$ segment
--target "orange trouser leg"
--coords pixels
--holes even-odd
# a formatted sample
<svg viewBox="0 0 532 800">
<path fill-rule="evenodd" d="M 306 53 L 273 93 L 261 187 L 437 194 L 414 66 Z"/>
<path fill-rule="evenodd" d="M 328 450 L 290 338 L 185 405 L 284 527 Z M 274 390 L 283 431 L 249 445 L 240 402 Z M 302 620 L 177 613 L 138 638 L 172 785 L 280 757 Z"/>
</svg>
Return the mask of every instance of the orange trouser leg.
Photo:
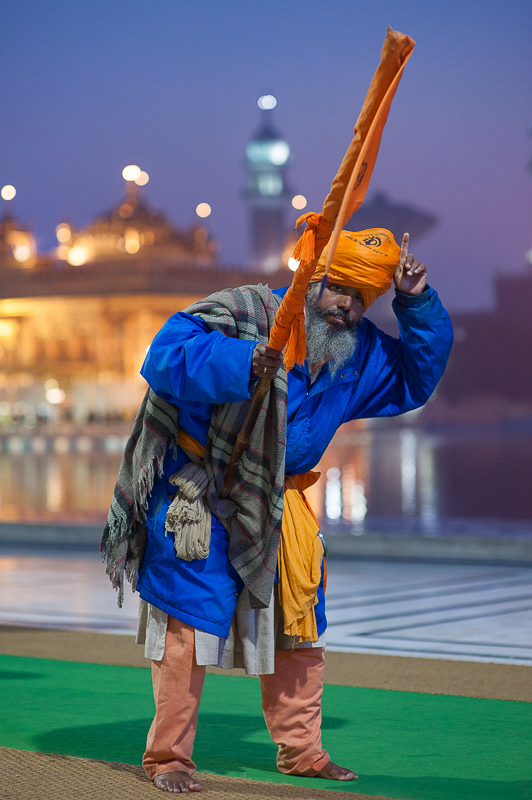
<svg viewBox="0 0 532 800">
<path fill-rule="evenodd" d="M 195 658 L 195 637 L 194 628 L 169 616 L 164 655 L 162 661 L 152 661 L 152 679 L 156 712 L 147 737 L 146 751 L 142 763 L 148 777 L 153 778 L 162 773 L 173 771 L 183 771 L 192 775 L 196 768 L 192 755 L 197 726 L 198 714 L 205 674 L 205 666 L 197 666 Z"/>
<path fill-rule="evenodd" d="M 324 648 L 304 648 L 293 650 L 277 650 L 275 656 L 275 674 L 261 676 L 262 708 L 268 730 L 272 739 L 278 745 L 277 766 L 282 773 L 305 775 L 309 776 L 317 774 L 331 759 L 327 751 L 323 750 L 321 740 L 321 702 L 323 690 L 324 668 Z"/>
</svg>

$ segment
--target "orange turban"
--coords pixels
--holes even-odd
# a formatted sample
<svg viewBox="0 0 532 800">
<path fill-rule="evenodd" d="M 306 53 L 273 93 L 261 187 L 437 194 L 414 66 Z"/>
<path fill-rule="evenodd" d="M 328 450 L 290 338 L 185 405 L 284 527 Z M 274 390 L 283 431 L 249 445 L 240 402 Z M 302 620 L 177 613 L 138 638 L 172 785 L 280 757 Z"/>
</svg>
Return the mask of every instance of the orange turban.
<svg viewBox="0 0 532 800">
<path fill-rule="evenodd" d="M 328 273 L 328 282 L 351 286 L 359 289 L 366 309 L 380 296 L 390 288 L 394 272 L 399 262 L 400 248 L 395 241 L 393 234 L 387 229 L 373 228 L 357 232 L 341 231 L 336 251 Z M 324 275 L 328 249 L 328 245 L 323 251 L 310 282 L 320 281 Z"/>
</svg>

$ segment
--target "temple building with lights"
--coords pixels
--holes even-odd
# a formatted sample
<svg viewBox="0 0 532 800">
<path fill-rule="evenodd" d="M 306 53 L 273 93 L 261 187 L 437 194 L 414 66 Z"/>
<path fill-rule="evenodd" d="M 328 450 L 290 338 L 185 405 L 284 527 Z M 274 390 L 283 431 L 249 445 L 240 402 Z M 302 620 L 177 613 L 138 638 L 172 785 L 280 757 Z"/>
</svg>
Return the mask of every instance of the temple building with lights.
<svg viewBox="0 0 532 800">
<path fill-rule="evenodd" d="M 200 223 L 185 231 L 180 231 L 171 226 L 164 214 L 151 208 L 141 197 L 138 188 L 133 184 L 127 183 L 125 198 L 107 212 L 97 217 L 85 228 L 78 231 L 70 224 L 66 222 L 59 224 L 56 230 L 58 242 L 55 258 L 58 262 L 65 261 L 72 266 L 80 266 L 90 263 L 129 261 L 130 256 L 138 256 L 151 262 L 183 262 L 200 267 L 211 267 L 216 263 L 217 245 L 209 236 L 207 228 Z"/>
<path fill-rule="evenodd" d="M 146 386 L 139 374 L 147 346 L 167 319 L 201 297 L 228 286 L 264 282 L 265 271 L 272 289 L 289 283 L 292 276 L 286 267 L 293 242 L 287 243 L 284 216 L 290 193 L 284 178 L 290 155 L 289 146 L 272 128 L 267 116 L 277 101 L 269 94 L 259 99 L 263 124 L 246 149 L 247 185 L 245 192 L 250 212 L 251 256 L 247 267 L 225 267 L 218 262 L 219 247 L 204 222 L 212 210 L 206 202 L 196 207 L 197 223 L 185 230 L 174 227 L 163 213 L 149 206 L 142 192 L 150 177 L 135 164 L 124 167 L 125 195 L 121 201 L 80 229 L 67 219 L 56 225 L 57 247 L 50 253 L 39 253 L 30 227 L 20 224 L 7 209 L 17 190 L 7 184 L 0 192 L 6 208 L 0 224 L 0 423 L 3 411 L 17 407 L 23 417 L 66 418 L 81 425 L 88 420 L 130 418 L 135 412 Z M 301 195 L 291 200 L 295 208 L 303 208 L 307 201 Z"/>
<path fill-rule="evenodd" d="M 40 409 L 41 417 L 55 418 L 59 409 L 77 424 L 92 419 L 131 417 L 146 387 L 139 374 L 148 343 L 168 318 L 197 299 L 221 288 L 242 283 L 242 270 L 222 268 L 218 262 L 218 246 L 202 220 L 184 231 L 171 224 L 163 213 L 152 208 L 142 197 L 142 189 L 128 180 L 124 199 L 81 229 L 65 221 L 56 226 L 58 245 L 52 253 L 38 254 L 32 231 L 7 213 L 0 223 L 0 402 L 9 407 Z M 258 275 L 246 275 L 251 281 L 260 279 Z"/>
</svg>

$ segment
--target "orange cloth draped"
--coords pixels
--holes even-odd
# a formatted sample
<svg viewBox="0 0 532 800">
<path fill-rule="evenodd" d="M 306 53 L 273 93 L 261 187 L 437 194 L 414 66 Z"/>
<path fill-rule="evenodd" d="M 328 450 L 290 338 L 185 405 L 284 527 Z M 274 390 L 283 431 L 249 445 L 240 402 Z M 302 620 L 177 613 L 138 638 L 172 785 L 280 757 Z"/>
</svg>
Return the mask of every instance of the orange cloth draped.
<svg viewBox="0 0 532 800">
<path fill-rule="evenodd" d="M 342 231 L 338 243 L 333 262 L 330 267 L 328 277 L 330 282 L 358 288 L 362 295 L 366 309 L 380 296 L 390 288 L 395 270 L 399 262 L 400 248 L 390 231 L 380 228 L 374 228 L 356 232 Z M 316 282 L 321 280 L 325 272 L 329 244 L 322 253 L 310 282 Z"/>
<path fill-rule="evenodd" d="M 183 449 L 187 450 L 200 458 L 204 458 L 205 448 L 195 438 L 179 427 L 178 434 L 178 443 Z"/>
<path fill-rule="evenodd" d="M 307 226 L 292 255 L 300 264 L 278 312 L 270 335 L 269 346 L 281 352 L 286 344 L 284 363 L 288 371 L 297 363 L 303 363 L 306 357 L 306 341 L 304 325 L 304 304 L 309 281 L 314 271 L 315 262 L 328 242 L 334 227 L 332 243 L 329 252 L 331 261 L 343 225 L 364 199 L 375 162 L 388 113 L 405 65 L 415 44 L 411 38 L 388 27 L 380 62 L 371 83 L 354 130 L 354 137 L 346 153 L 323 206 L 321 214 L 309 213 L 298 219 L 296 227 L 306 220 Z"/>
<path fill-rule="evenodd" d="M 317 602 L 317 595 L 321 574 L 321 565 L 324 553 L 322 541 L 318 535 L 319 527 L 317 520 L 302 491 L 318 480 L 320 473 L 309 472 L 298 476 L 288 476 L 285 480 L 285 486 L 282 528 L 278 557 L 278 577 L 279 599 L 284 619 L 284 633 L 293 637 L 298 636 L 301 641 L 317 641 L 318 637 L 314 608 Z"/>
</svg>

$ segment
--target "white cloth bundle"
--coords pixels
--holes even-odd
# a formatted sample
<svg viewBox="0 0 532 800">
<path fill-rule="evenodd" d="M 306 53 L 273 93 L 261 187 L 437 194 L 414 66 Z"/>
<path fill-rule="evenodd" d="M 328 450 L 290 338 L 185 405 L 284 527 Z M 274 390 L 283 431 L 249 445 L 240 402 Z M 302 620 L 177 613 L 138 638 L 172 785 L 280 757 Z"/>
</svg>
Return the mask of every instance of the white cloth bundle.
<svg viewBox="0 0 532 800">
<path fill-rule="evenodd" d="M 165 524 L 165 533 L 173 533 L 176 556 L 186 560 L 205 559 L 209 553 L 211 530 L 211 513 L 204 500 L 208 481 L 207 474 L 203 468 L 193 463 L 187 463 L 183 468 L 169 478 L 170 483 L 177 487 L 177 492 L 167 512 Z"/>
</svg>

